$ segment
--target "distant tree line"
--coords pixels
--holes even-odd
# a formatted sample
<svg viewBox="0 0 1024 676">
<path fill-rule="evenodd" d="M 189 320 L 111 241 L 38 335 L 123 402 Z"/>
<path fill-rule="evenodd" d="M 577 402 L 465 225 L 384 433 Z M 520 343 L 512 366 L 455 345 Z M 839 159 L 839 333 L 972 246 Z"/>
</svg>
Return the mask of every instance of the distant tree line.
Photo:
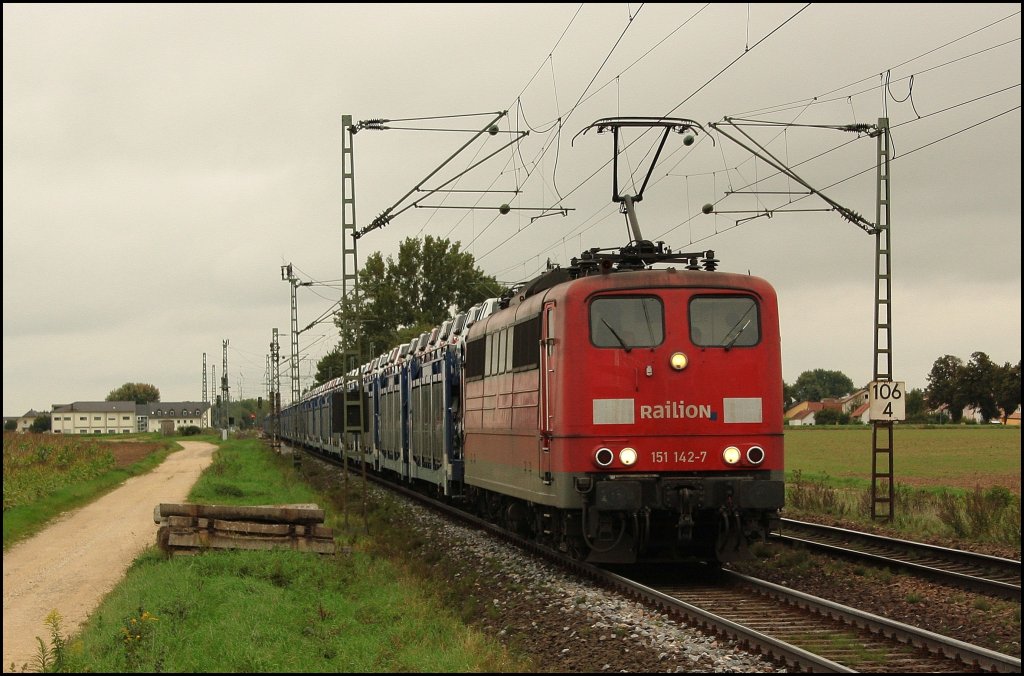
<svg viewBox="0 0 1024 676">
<path fill-rule="evenodd" d="M 964 407 L 970 406 L 976 408 L 985 422 L 998 418 L 1005 424 L 1007 416 L 1014 412 L 1021 403 L 1021 363 L 997 365 L 983 352 L 974 352 L 966 363 L 958 357 L 946 355 L 936 360 L 927 378 L 928 384 L 925 390 L 925 397 L 928 405 L 935 409 L 945 406 L 953 422 L 961 422 Z"/>
<path fill-rule="evenodd" d="M 821 369 L 813 369 L 815 370 L 802 372 L 793 385 L 784 384 L 784 397 L 787 408 L 793 404 L 804 401 L 819 402 L 827 398 L 841 398 L 853 393 L 855 388 L 852 380 L 840 371 Z"/>
<path fill-rule="evenodd" d="M 791 385 L 783 383 L 784 409 L 788 409 L 794 404 L 805 401 L 819 402 L 828 399 L 839 399 L 853 393 L 855 389 L 853 381 L 840 371 L 821 369 L 814 369 L 800 374 L 795 383 Z M 815 412 L 815 425 L 848 424 L 852 421 L 850 414 L 841 410 L 825 409 Z"/>
</svg>

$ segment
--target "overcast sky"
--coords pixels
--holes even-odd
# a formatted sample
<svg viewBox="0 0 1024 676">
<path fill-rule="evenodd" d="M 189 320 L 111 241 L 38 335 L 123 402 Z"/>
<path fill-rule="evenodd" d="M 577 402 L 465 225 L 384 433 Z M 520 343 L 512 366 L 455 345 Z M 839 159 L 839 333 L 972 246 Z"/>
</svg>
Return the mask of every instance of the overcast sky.
<svg viewBox="0 0 1024 676">
<path fill-rule="evenodd" d="M 984 351 L 995 363 L 1018 362 L 1021 351 L 1021 24 L 1019 4 L 834 5 L 770 4 L 65 5 L 3 4 L 3 414 L 16 415 L 74 401 L 100 400 L 125 382 L 152 383 L 166 401 L 202 398 L 203 354 L 220 377 L 225 339 L 232 399 L 264 395 L 271 330 L 279 328 L 282 356 L 290 354 L 290 285 L 281 279 L 281 266 L 290 263 L 305 286 L 297 290 L 300 329 L 324 315 L 338 301 L 341 272 L 341 118 L 407 120 L 392 127 L 479 130 L 502 110 L 501 134 L 480 138 L 422 187 L 434 188 L 515 138 L 511 130 L 530 134 L 446 187 L 468 192 L 436 193 L 412 208 L 358 241 L 360 262 L 373 250 L 391 256 L 404 238 L 432 235 L 461 241 L 486 272 L 507 283 L 529 279 L 549 261 L 563 265 L 586 248 L 622 246 L 629 234 L 611 199 L 611 135 L 577 134 L 597 119 L 613 116 L 673 116 L 702 124 L 692 147 L 670 138 L 637 210 L 643 236 L 682 251 L 714 249 L 724 271 L 749 273 L 769 279 L 780 295 L 785 380 L 815 368 L 843 371 L 859 386 L 872 379 L 875 239 L 743 149 L 708 126 L 728 116 L 814 126 L 752 126 L 743 128 L 813 187 L 874 223 L 876 216 L 875 138 L 817 127 L 891 120 L 893 147 L 890 200 L 894 379 L 922 388 L 936 358 Z M 356 218 L 360 228 L 408 193 L 473 135 L 464 131 L 362 130 L 354 138 Z M 620 162 L 620 185 L 634 193 L 647 169 L 653 137 L 630 132 Z M 338 336 L 326 321 L 299 335 L 303 389 Z M 287 363 L 281 367 L 284 402 L 290 395 Z M 504 202 L 515 208 L 504 217 L 494 208 Z M 566 211 L 537 218 L 545 207 Z"/>
</svg>

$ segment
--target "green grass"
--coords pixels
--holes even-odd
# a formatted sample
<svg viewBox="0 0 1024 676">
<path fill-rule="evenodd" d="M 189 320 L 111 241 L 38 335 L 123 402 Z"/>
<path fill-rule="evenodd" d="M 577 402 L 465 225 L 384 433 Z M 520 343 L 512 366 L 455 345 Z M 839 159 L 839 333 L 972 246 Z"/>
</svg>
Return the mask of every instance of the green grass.
<svg viewBox="0 0 1024 676">
<path fill-rule="evenodd" d="M 224 441 L 190 495 L 190 502 L 254 505 L 316 502 L 326 509 L 326 525 L 334 527 L 339 554 L 327 556 L 289 551 L 208 551 L 198 555 L 168 557 L 154 546 L 136 560 L 123 581 L 92 615 L 79 635 L 68 640 L 66 664 L 69 670 L 99 672 L 461 672 L 530 670 L 529 663 L 511 657 L 502 646 L 465 626 L 457 608 L 446 607 L 424 579 L 410 574 L 401 562 L 382 557 L 360 518 L 352 518 L 347 531 L 338 505 L 345 496 L 354 516 L 360 513 L 361 485 L 351 481 L 348 496 L 321 494 L 307 484 L 286 457 L 276 455 L 256 439 Z M 372 507 L 369 532 L 380 531 L 395 508 L 385 503 Z"/>
<path fill-rule="evenodd" d="M 979 483 L 983 486 L 1004 485 L 1020 492 L 1021 459 L 1021 428 L 997 426 L 949 426 L 929 427 L 899 426 L 895 428 L 893 446 L 894 474 L 897 482 L 919 485 L 940 485 L 951 488 L 970 489 Z M 785 443 L 787 478 L 795 471 L 800 471 L 807 478 L 829 476 L 833 485 L 870 486 L 872 435 L 871 426 L 786 428 Z"/>
<path fill-rule="evenodd" d="M 251 439 L 231 439 L 219 443 L 214 455 L 214 462 L 200 477 L 189 493 L 188 502 L 200 504 L 251 505 L 310 503 L 318 501 L 318 496 L 281 457 L 276 456 L 256 440 Z"/>
<path fill-rule="evenodd" d="M 141 558 L 90 621 L 81 638 L 71 643 L 72 667 L 95 672 L 232 672 L 255 673 L 292 672 L 462 672 L 508 670 L 500 651 L 466 629 L 444 609 L 434 607 L 417 586 L 402 579 L 388 562 L 359 553 L 329 557 L 293 552 L 224 551 L 167 560 L 153 550 Z M 140 641 L 124 641 L 122 627 L 146 611 L 154 618 Z"/>
</svg>

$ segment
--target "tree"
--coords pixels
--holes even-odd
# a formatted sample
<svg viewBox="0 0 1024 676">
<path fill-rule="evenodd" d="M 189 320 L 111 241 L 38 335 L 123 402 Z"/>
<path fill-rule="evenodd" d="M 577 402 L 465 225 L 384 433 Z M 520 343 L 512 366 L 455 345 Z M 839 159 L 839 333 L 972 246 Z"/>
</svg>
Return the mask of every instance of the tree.
<svg viewBox="0 0 1024 676">
<path fill-rule="evenodd" d="M 966 368 L 962 360 L 952 355 L 945 355 L 935 361 L 927 378 L 928 382 L 925 391 L 925 397 L 928 405 L 935 409 L 946 406 L 949 413 L 954 423 L 959 423 L 963 416 L 963 409 L 969 402 L 969 397 L 961 385 L 966 376 Z"/>
<path fill-rule="evenodd" d="M 398 315 L 401 304 L 398 287 L 392 283 L 394 262 L 389 258 L 386 263 L 379 251 L 369 255 L 360 273 L 360 298 L 358 304 L 346 303 L 335 317 L 341 338 L 339 347 L 358 348 L 360 343 L 368 349 L 370 354 L 378 354 L 394 346 L 394 331 L 406 318 Z"/>
<path fill-rule="evenodd" d="M 317 371 L 313 388 L 327 382 L 346 373 L 344 355 L 340 346 L 337 346 L 329 353 L 320 359 L 317 364 Z"/>
<path fill-rule="evenodd" d="M 261 416 L 268 414 L 268 409 L 264 408 L 261 409 L 259 400 L 254 398 L 247 398 L 245 399 L 231 401 L 229 405 L 229 418 L 232 418 L 236 427 L 241 430 L 250 429 L 259 425 L 261 421 Z"/>
<path fill-rule="evenodd" d="M 850 415 L 838 409 L 825 409 L 816 412 L 814 418 L 816 426 L 821 425 L 845 425 L 850 423 Z"/>
<path fill-rule="evenodd" d="M 1020 362 L 1015 366 L 1006 363 L 1002 366 L 995 365 L 985 352 L 973 352 L 970 361 L 966 364 L 958 357 L 945 355 L 935 361 L 929 374 L 925 396 L 928 404 L 934 408 L 946 406 L 953 421 L 958 424 L 963 416 L 963 409 L 967 406 L 975 407 L 984 421 L 989 421 L 1002 416 L 1003 420 L 1021 404 Z"/>
<path fill-rule="evenodd" d="M 15 419 L 11 419 L 4 422 L 4 431 L 15 431 L 17 428 L 17 422 Z"/>
<path fill-rule="evenodd" d="M 995 402 L 1002 412 L 1002 420 L 1005 425 L 1007 417 L 1015 411 L 1021 404 L 1021 361 L 1014 365 L 1006 363 L 997 370 L 994 380 L 993 390 Z"/>
<path fill-rule="evenodd" d="M 461 251 L 461 244 L 427 235 L 423 240 L 408 237 L 400 245 L 397 259 L 389 256 L 386 261 L 378 251 L 369 255 L 359 275 L 360 293 L 359 303 L 345 303 L 335 317 L 335 324 L 339 328 L 341 349 L 360 346 L 365 349 L 364 356 L 380 354 L 400 343 L 400 333 L 404 329 L 407 335 L 437 326 L 452 316 L 453 311 L 465 310 L 482 300 L 500 295 L 504 288 L 493 278 L 484 274 L 476 265 L 472 253 Z"/>
<path fill-rule="evenodd" d="M 999 411 L 994 394 L 997 375 L 999 368 L 984 352 L 974 352 L 969 363 L 965 367 L 963 380 L 961 384 L 967 398 L 967 403 L 979 411 L 983 421 L 989 421 L 999 416 Z"/>
<path fill-rule="evenodd" d="M 51 431 L 51 416 L 47 413 L 36 416 L 29 430 L 34 433 L 41 433 Z"/>
<path fill-rule="evenodd" d="M 822 369 L 816 369 L 812 371 L 806 371 L 802 373 L 792 387 L 790 393 L 797 402 L 804 401 L 820 401 L 826 398 L 836 398 L 845 396 L 854 392 L 854 386 L 852 380 L 841 372 Z"/>
<path fill-rule="evenodd" d="M 913 388 L 907 392 L 905 402 L 906 422 L 911 423 L 923 423 L 927 422 L 927 408 L 925 398 L 924 391 L 919 388 Z"/>
<path fill-rule="evenodd" d="M 786 410 L 800 401 L 796 399 L 794 392 L 794 386 L 783 382 L 783 409 Z"/>
<path fill-rule="evenodd" d="M 159 389 L 150 384 L 142 383 L 125 383 L 125 384 L 109 393 L 106 398 L 106 401 L 133 401 L 137 404 L 144 404 L 160 401 L 160 394 Z"/>
</svg>

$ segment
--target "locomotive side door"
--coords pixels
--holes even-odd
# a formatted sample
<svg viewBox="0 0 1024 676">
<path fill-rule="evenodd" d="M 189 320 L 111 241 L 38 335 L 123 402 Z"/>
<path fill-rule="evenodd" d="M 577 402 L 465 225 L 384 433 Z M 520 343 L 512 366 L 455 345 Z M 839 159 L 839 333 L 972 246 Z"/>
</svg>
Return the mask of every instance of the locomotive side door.
<svg viewBox="0 0 1024 676">
<path fill-rule="evenodd" d="M 546 302 L 542 314 L 540 367 L 541 365 L 540 390 L 538 460 L 537 466 L 540 479 L 548 486 L 551 482 L 551 448 L 554 426 L 554 398 L 558 365 L 555 334 L 555 302 Z"/>
</svg>

